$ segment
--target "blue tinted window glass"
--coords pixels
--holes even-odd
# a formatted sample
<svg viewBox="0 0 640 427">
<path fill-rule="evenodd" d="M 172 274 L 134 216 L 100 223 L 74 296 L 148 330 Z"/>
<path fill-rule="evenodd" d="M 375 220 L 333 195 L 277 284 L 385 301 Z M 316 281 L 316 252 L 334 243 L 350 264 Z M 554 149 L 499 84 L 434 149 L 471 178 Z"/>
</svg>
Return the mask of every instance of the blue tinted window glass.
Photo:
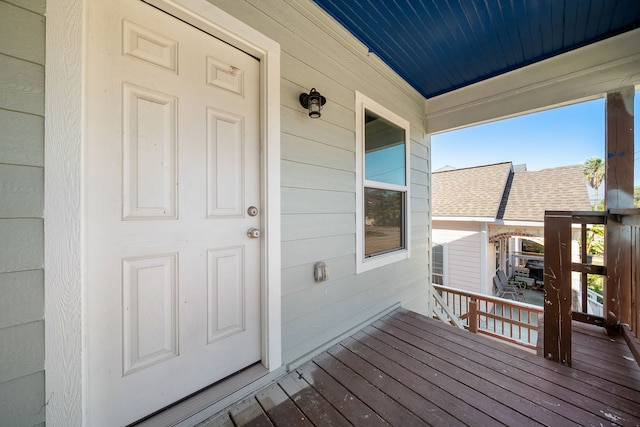
<svg viewBox="0 0 640 427">
<path fill-rule="evenodd" d="M 406 185 L 405 152 L 405 130 L 389 121 L 365 110 L 365 179 L 368 180 L 400 185 Z"/>
</svg>

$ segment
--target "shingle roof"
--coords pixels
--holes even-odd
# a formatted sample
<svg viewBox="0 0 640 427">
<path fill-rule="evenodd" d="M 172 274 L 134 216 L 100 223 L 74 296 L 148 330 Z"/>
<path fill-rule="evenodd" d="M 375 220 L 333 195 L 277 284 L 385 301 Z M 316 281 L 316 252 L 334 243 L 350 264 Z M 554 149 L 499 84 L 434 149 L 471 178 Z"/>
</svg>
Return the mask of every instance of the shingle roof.
<svg viewBox="0 0 640 427">
<path fill-rule="evenodd" d="M 504 191 L 511 169 L 511 161 L 488 165 L 432 173 L 432 216 L 467 217 L 496 217 Z"/>
<path fill-rule="evenodd" d="M 511 162 L 494 164 L 432 173 L 432 215 L 436 217 L 489 217 L 497 219 L 533 221 L 544 221 L 544 210 L 590 210 L 590 206 L 586 184 L 581 165 L 566 166 L 535 171 L 519 171 L 514 173 Z"/>
<path fill-rule="evenodd" d="M 544 210 L 557 210 L 584 211 L 591 210 L 586 183 L 581 165 L 574 165 L 540 170 L 515 173 L 503 219 L 512 220 L 544 221 Z"/>
</svg>

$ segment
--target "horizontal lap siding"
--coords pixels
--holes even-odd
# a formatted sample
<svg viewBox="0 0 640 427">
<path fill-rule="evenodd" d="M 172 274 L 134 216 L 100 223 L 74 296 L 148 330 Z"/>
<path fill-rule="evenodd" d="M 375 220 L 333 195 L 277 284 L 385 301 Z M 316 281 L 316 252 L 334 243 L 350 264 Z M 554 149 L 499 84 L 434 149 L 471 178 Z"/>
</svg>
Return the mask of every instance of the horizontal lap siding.
<svg viewBox="0 0 640 427">
<path fill-rule="evenodd" d="M 30 0 L 0 0 L 0 402 L 0 425 L 31 426 L 41 425 L 45 421 L 44 388 L 44 343 L 43 234 L 44 112 L 45 2 Z"/>
<path fill-rule="evenodd" d="M 429 272 L 429 196 L 429 142 L 424 133 L 424 99 L 311 2 L 295 0 L 272 2 L 259 1 L 215 0 L 214 4 L 281 44 L 281 149 L 283 344 L 284 362 L 290 363 L 341 335 L 398 302 L 423 310 L 427 303 L 426 285 Z M 356 177 L 355 96 L 356 89 L 409 121 L 411 125 L 411 230 L 412 256 L 410 260 L 356 275 Z M 311 120 L 298 102 L 299 94 L 313 87 L 328 98 L 320 120 Z M 329 281 L 317 285 L 313 278 L 313 264 L 323 260 L 329 269 Z"/>
<path fill-rule="evenodd" d="M 445 267 L 448 272 L 448 286 L 476 292 L 481 292 L 481 250 L 480 227 L 480 223 L 460 223 L 444 221 L 434 221 L 433 228 L 433 241 L 439 244 L 447 244 L 447 264 Z"/>
</svg>

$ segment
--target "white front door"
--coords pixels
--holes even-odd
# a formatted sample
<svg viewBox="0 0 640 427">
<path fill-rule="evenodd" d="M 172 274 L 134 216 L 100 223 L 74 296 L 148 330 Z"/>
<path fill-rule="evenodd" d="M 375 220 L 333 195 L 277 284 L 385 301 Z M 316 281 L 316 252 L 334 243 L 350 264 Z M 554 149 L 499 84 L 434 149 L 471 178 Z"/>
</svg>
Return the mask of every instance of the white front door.
<svg viewBox="0 0 640 427">
<path fill-rule="evenodd" d="M 261 251 L 260 236 L 248 236 L 248 230 L 261 228 L 261 209 L 259 143 L 259 62 L 253 57 L 149 5 L 133 0 L 89 1 L 87 60 L 87 142 L 85 170 L 86 273 L 87 425 L 123 425 L 139 419 L 261 359 Z"/>
</svg>

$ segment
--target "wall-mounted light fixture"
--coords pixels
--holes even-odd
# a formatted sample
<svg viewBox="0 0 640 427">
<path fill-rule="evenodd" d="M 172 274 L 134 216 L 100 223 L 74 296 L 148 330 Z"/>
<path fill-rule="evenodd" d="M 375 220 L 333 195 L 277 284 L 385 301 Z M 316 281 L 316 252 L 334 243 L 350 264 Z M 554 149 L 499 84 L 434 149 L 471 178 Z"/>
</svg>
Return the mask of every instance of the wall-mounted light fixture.
<svg viewBox="0 0 640 427">
<path fill-rule="evenodd" d="M 317 92 L 315 88 L 312 88 L 309 94 L 304 93 L 300 94 L 299 99 L 300 103 L 304 108 L 309 110 L 309 117 L 314 118 L 319 118 L 321 115 L 321 111 L 323 106 L 326 102 L 326 98 Z"/>
</svg>

